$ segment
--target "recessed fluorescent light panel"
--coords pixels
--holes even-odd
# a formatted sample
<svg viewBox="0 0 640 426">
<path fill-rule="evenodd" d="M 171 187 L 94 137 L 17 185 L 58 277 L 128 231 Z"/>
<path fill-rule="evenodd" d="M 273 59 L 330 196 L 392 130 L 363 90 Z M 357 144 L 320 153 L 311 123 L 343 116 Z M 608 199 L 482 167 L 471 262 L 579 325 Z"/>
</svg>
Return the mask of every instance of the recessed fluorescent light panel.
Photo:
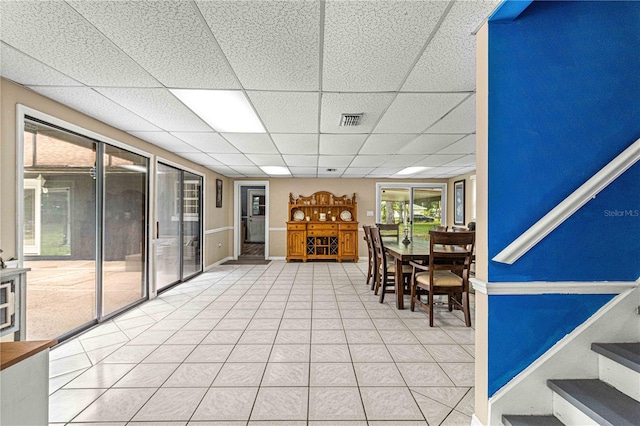
<svg viewBox="0 0 640 426">
<path fill-rule="evenodd" d="M 282 176 L 287 175 L 292 175 L 287 167 L 279 166 L 260 166 L 260 167 L 266 174 L 271 175 L 278 175 Z"/>
<path fill-rule="evenodd" d="M 412 167 L 408 167 L 396 173 L 396 175 L 408 175 L 418 173 L 422 171 L 426 170 L 430 167 L 421 167 L 416 166 Z"/>
<path fill-rule="evenodd" d="M 267 133 L 243 92 L 235 90 L 205 90 L 183 89 L 170 89 L 172 93 L 189 108 L 218 132 L 239 133 Z"/>
</svg>

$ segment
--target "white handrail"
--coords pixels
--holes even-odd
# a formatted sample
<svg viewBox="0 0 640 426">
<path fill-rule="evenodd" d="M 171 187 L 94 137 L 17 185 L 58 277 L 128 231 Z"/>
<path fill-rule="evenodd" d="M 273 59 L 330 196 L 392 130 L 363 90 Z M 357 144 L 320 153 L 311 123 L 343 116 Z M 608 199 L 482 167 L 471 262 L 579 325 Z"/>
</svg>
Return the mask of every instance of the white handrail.
<svg viewBox="0 0 640 426">
<path fill-rule="evenodd" d="M 502 263 L 512 264 L 516 261 L 584 205 L 593 198 L 628 169 L 640 160 L 640 138 L 626 149 L 555 207 L 495 256 L 492 260 Z"/>
</svg>

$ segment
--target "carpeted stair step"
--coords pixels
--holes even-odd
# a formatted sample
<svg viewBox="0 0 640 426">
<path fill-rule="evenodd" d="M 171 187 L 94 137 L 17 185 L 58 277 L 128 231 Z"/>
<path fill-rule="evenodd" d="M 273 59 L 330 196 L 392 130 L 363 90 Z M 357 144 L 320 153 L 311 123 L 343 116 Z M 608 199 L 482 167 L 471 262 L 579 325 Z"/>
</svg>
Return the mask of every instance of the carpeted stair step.
<svg viewBox="0 0 640 426">
<path fill-rule="evenodd" d="M 602 381 L 595 379 L 576 379 L 572 380 L 548 380 L 547 385 L 559 396 L 596 423 L 600 425 L 621 426 L 640 426 L 640 402 L 637 401 Z M 554 396 L 554 413 L 563 423 L 571 424 L 565 420 L 574 417 L 571 413 L 557 411 L 558 404 L 556 402 L 556 396 Z"/>
<path fill-rule="evenodd" d="M 554 416 L 550 415 L 503 415 L 502 418 L 503 424 L 506 426 L 564 426 L 564 424 Z"/>
</svg>

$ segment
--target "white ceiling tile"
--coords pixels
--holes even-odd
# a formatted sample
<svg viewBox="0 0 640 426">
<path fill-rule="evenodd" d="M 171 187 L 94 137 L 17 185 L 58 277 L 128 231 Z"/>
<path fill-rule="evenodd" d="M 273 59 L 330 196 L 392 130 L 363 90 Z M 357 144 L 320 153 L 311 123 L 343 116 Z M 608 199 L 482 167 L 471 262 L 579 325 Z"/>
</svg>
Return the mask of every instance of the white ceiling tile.
<svg viewBox="0 0 640 426">
<path fill-rule="evenodd" d="M 394 95 L 389 93 L 350 94 L 345 93 L 326 93 L 322 95 L 321 118 L 321 133 L 369 133 L 381 115 L 387 108 L 393 99 Z M 351 127 L 343 127 L 339 126 L 342 113 L 364 113 L 359 125 Z"/>
<path fill-rule="evenodd" d="M 247 154 L 247 157 L 254 163 L 259 166 L 285 166 L 285 163 L 281 155 L 263 154 Z"/>
<path fill-rule="evenodd" d="M 426 2 L 326 1 L 325 16 L 323 89 L 335 91 L 382 91 L 397 90 L 447 5 L 445 1 Z"/>
<path fill-rule="evenodd" d="M 387 161 L 383 164 L 386 166 L 395 167 L 407 167 L 415 165 L 420 166 L 421 156 L 411 155 L 391 155 L 387 157 Z"/>
<path fill-rule="evenodd" d="M 213 158 L 225 165 L 232 166 L 251 166 L 255 164 L 250 160 L 243 154 L 218 153 L 211 156 L 214 157 Z"/>
<path fill-rule="evenodd" d="M 331 168 L 348 167 L 355 157 L 351 155 L 334 155 L 336 156 L 328 155 L 319 155 L 318 165 L 319 169 L 322 168 Z"/>
<path fill-rule="evenodd" d="M 385 155 L 357 155 L 353 161 L 350 165 L 350 167 L 378 167 L 384 164 L 389 157 Z"/>
<path fill-rule="evenodd" d="M 445 147 L 450 145 L 465 136 L 461 134 L 422 134 L 403 148 L 398 151 L 401 154 L 431 154 L 439 151 Z"/>
<path fill-rule="evenodd" d="M 476 171 L 476 169 L 475 164 L 474 166 L 464 167 L 458 170 L 457 173 L 459 175 L 465 174 L 467 173 L 471 173 Z"/>
<path fill-rule="evenodd" d="M 229 67 L 209 30 L 195 9 L 187 2 L 165 1 L 74 1 L 69 3 L 99 30 L 138 63 L 167 87 L 233 89 L 241 88 Z"/>
<path fill-rule="evenodd" d="M 170 134 L 166 132 L 147 132 L 131 131 L 130 134 L 148 142 L 161 147 L 171 152 L 201 152 L 201 151 Z"/>
<path fill-rule="evenodd" d="M 30 57 L 21 52 L 14 49 L 4 43 L 0 43 L 0 74 L 4 77 L 23 85 L 42 85 L 65 86 L 81 86 L 79 82 Z"/>
<path fill-rule="evenodd" d="M 318 161 L 318 155 L 283 155 L 285 163 L 289 166 L 312 167 L 316 168 Z"/>
<path fill-rule="evenodd" d="M 331 155 L 340 155 L 357 154 L 368 135 L 358 134 L 320 134 L 320 146 L 319 150 L 320 154 Z"/>
<path fill-rule="evenodd" d="M 475 123 L 476 115 L 476 99 L 475 94 L 471 96 L 428 129 L 427 132 L 434 133 L 452 133 L 456 132 L 471 133 L 475 131 L 476 127 Z"/>
<path fill-rule="evenodd" d="M 263 170 L 256 166 L 233 166 L 232 169 L 241 174 L 248 177 L 265 177 L 268 175 L 262 171 Z"/>
<path fill-rule="evenodd" d="M 246 92 L 269 132 L 292 133 L 317 133 L 318 127 L 318 109 L 319 105 L 318 101 L 319 97 L 318 93 L 286 92 L 254 92 Z"/>
<path fill-rule="evenodd" d="M 248 133 L 222 133 L 221 135 L 233 145 L 241 152 L 247 154 L 269 154 L 278 152 L 275 146 L 271 140 L 268 134 Z"/>
<path fill-rule="evenodd" d="M 502 0 L 491 0 L 489 1 L 459 1 L 455 3 L 436 34 L 413 69 L 402 89 L 404 91 L 471 91 L 475 89 L 475 35 L 472 34 Z"/>
<path fill-rule="evenodd" d="M 417 165 L 421 166 L 434 167 L 442 166 L 447 164 L 462 157 L 462 156 L 458 154 L 442 155 L 429 155 L 420 161 Z"/>
<path fill-rule="evenodd" d="M 251 1 L 198 1 L 197 4 L 218 42 L 245 88 L 251 89 L 280 90 L 318 90 L 320 2 L 314 1 Z"/>
<path fill-rule="evenodd" d="M 460 157 L 450 162 L 445 164 L 446 166 L 451 167 L 455 166 L 464 167 L 470 167 L 475 168 L 476 164 L 476 161 L 475 154 L 469 154 Z"/>
<path fill-rule="evenodd" d="M 361 154 L 371 154 L 375 155 L 386 154 L 393 154 L 397 153 L 411 141 L 417 137 L 417 134 L 371 134 L 359 152 Z"/>
<path fill-rule="evenodd" d="M 374 167 L 349 167 L 344 171 L 344 175 L 347 176 L 359 176 L 363 177 L 365 176 L 374 170 Z"/>
<path fill-rule="evenodd" d="M 281 134 L 271 133 L 272 138 L 278 149 L 283 154 L 318 154 L 318 134 Z"/>
<path fill-rule="evenodd" d="M 462 140 L 450 145 L 436 153 L 440 154 L 471 154 L 475 153 L 476 148 L 475 139 L 475 134 L 465 136 Z"/>
<path fill-rule="evenodd" d="M 440 167 L 435 167 L 427 170 L 420 174 L 426 177 L 432 177 L 430 178 L 441 177 L 446 177 L 451 176 L 457 172 L 461 168 L 457 166 L 452 167 L 442 166 Z"/>
<path fill-rule="evenodd" d="M 159 83 L 149 74 L 96 29 L 65 2 L 53 1 L 21 1 L 11 2 L 1 1 L 0 6 L 0 26 L 2 30 L 1 38 L 6 43 L 66 75 L 87 85 L 114 86 L 122 86 L 124 75 L 128 85 L 142 87 L 158 87 Z"/>
<path fill-rule="evenodd" d="M 101 94 L 90 88 L 86 87 L 51 87 L 38 86 L 30 88 L 43 95 L 112 126 L 125 131 L 160 131 L 160 129 L 132 112 L 124 108 Z"/>
<path fill-rule="evenodd" d="M 205 153 L 199 152 L 177 152 L 177 155 L 202 165 L 205 166 L 222 165 L 220 162 L 214 159 L 209 155 Z"/>
<path fill-rule="evenodd" d="M 327 168 L 318 168 L 318 177 L 332 177 L 336 178 L 341 176 L 344 172 L 346 168 L 336 168 L 334 167 L 335 170 L 331 171 L 328 171 Z"/>
<path fill-rule="evenodd" d="M 294 177 L 316 177 L 317 173 L 317 169 L 314 167 L 289 167 L 289 168 L 291 172 Z"/>
<path fill-rule="evenodd" d="M 206 153 L 239 153 L 239 151 L 219 134 L 211 132 L 172 132 L 170 133 L 198 149 Z"/>
<path fill-rule="evenodd" d="M 378 167 L 367 176 L 372 177 L 379 178 L 383 177 L 398 178 L 406 178 L 406 176 L 394 176 L 404 168 L 400 167 L 394 168 L 390 167 Z"/>
<path fill-rule="evenodd" d="M 169 131 L 212 131 L 212 129 L 207 125 L 196 115 L 176 98 L 167 89 L 131 89 L 109 88 L 97 88 L 99 92 L 162 129 Z"/>
<path fill-rule="evenodd" d="M 376 127 L 373 133 L 420 133 L 446 114 L 466 97 L 468 94 L 456 93 L 432 93 L 418 94 L 400 93 L 395 99 Z"/>
<path fill-rule="evenodd" d="M 207 168 L 223 175 L 226 176 L 232 177 L 232 175 L 237 175 L 241 176 L 241 175 L 231 168 L 227 166 L 219 166 L 215 165 L 217 166 L 208 166 Z"/>
</svg>

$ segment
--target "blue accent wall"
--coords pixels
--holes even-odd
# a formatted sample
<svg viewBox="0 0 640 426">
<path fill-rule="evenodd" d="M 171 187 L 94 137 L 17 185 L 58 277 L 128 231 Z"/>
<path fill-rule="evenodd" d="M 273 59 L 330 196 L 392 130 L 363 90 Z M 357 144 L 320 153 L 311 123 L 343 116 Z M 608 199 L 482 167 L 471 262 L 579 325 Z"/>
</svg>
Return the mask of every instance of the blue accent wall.
<svg viewBox="0 0 640 426">
<path fill-rule="evenodd" d="M 489 296 L 489 345 L 488 349 L 489 369 L 489 397 L 493 394 L 555 344 L 591 316 L 603 305 L 612 299 L 614 295 L 602 295 L 549 294 L 545 295 L 499 295 Z"/>
<path fill-rule="evenodd" d="M 489 21 L 489 73 L 488 222 L 489 260 L 493 257 L 640 137 L 640 2 L 578 1 L 535 1 L 514 20 Z M 635 281 L 640 277 L 640 164 L 636 164 L 511 266 L 488 260 L 488 282 Z M 520 296 L 488 296 L 489 397 L 609 301 L 613 295 L 578 295 L 549 294 Z"/>
<path fill-rule="evenodd" d="M 636 140 L 640 137 L 640 2 L 561 2 L 535 1 L 515 21 L 489 23 L 489 259 L 493 257 Z M 608 188 L 511 266 L 489 261 L 489 281 L 637 280 L 640 275 L 640 209 L 640 164 L 636 164 Z M 620 216 L 609 216 L 606 211 L 631 212 Z"/>
</svg>

